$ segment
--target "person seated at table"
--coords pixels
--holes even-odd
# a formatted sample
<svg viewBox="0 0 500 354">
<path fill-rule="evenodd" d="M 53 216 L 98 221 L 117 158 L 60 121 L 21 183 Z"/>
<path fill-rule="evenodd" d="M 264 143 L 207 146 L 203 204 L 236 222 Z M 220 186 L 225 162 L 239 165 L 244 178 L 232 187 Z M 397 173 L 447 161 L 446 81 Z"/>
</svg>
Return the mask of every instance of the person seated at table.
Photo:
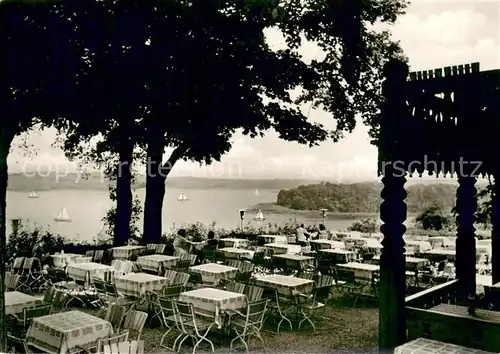
<svg viewBox="0 0 500 354">
<path fill-rule="evenodd" d="M 188 254 L 190 249 L 191 245 L 190 241 L 187 239 L 186 234 L 186 230 L 184 229 L 179 229 L 173 243 L 175 253 L 182 254 Z"/>
<path fill-rule="evenodd" d="M 308 240 L 311 236 L 307 231 L 304 226 L 304 224 L 301 224 L 299 228 L 296 229 L 296 238 L 298 243 L 302 246 L 307 246 L 308 242 Z"/>
<path fill-rule="evenodd" d="M 207 235 L 207 239 L 204 243 L 203 248 L 198 252 L 198 256 L 197 259 L 201 264 L 204 263 L 206 253 L 207 254 L 211 254 L 215 253 L 218 245 L 218 240 L 215 239 L 215 234 L 213 231 L 209 231 Z"/>
<path fill-rule="evenodd" d="M 319 231 L 316 237 L 316 239 L 323 240 L 329 240 L 331 237 L 331 235 L 329 231 L 327 230 L 326 229 L 325 225 L 321 224 L 319 226 Z"/>
</svg>

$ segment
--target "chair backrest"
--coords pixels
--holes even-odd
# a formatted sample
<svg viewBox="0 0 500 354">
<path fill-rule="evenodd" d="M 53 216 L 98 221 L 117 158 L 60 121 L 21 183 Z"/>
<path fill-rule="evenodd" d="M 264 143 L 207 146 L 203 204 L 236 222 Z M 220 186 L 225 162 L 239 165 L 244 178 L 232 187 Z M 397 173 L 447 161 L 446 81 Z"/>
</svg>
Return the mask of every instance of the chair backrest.
<svg viewBox="0 0 500 354">
<path fill-rule="evenodd" d="M 63 290 L 55 289 L 55 293 L 52 302 L 53 307 L 58 309 L 62 309 L 64 310 L 69 299 L 69 294 Z"/>
<path fill-rule="evenodd" d="M 163 296 L 172 297 L 177 296 L 183 291 L 184 287 L 185 286 L 181 284 L 178 284 L 174 285 L 167 285 L 163 286 L 162 290 L 162 294 Z"/>
<path fill-rule="evenodd" d="M 98 354 L 144 354 L 144 341 L 124 341 L 116 343 L 108 344 L 103 345 L 103 352 Z"/>
<path fill-rule="evenodd" d="M 126 311 L 125 307 L 117 304 L 110 304 L 107 309 L 105 316 L 105 320 L 111 323 L 115 331 L 120 329 L 124 319 Z"/>
<path fill-rule="evenodd" d="M 25 259 L 25 257 L 16 257 L 14 260 L 12 267 L 13 274 L 14 273 L 19 273 L 23 270 L 23 266 Z"/>
<path fill-rule="evenodd" d="M 193 254 L 181 254 L 180 256 L 180 260 L 183 261 L 188 261 L 190 266 L 194 265 L 196 261 L 197 255 Z"/>
<path fill-rule="evenodd" d="M 166 245 L 164 244 L 157 244 L 155 248 L 156 255 L 157 254 L 163 254 L 165 251 Z"/>
<path fill-rule="evenodd" d="M 226 291 L 243 294 L 245 289 L 245 284 L 240 283 L 233 281 L 228 281 L 226 284 Z"/>
<path fill-rule="evenodd" d="M 178 271 L 172 283 L 174 285 L 181 285 L 185 287 L 186 287 L 189 281 L 190 275 L 189 273 L 179 272 Z"/>
<path fill-rule="evenodd" d="M 165 272 L 164 277 L 170 280 L 168 281 L 172 284 L 175 279 L 177 272 L 174 270 L 170 269 L 166 269 Z"/>
<path fill-rule="evenodd" d="M 107 282 L 104 282 L 104 287 L 107 294 L 112 296 L 114 297 L 118 297 L 118 293 L 115 284 Z"/>
<path fill-rule="evenodd" d="M 44 305 L 40 305 L 28 308 L 24 308 L 23 311 L 23 321 L 24 325 L 26 325 L 34 318 L 40 317 L 43 316 L 50 315 L 52 308 L 52 304 L 42 304 Z"/>
<path fill-rule="evenodd" d="M 144 328 L 144 326 L 148 317 L 148 313 L 141 311 L 134 310 L 130 310 L 126 315 L 123 325 L 123 329 L 127 330 L 131 332 L 137 333 L 137 340 L 139 340 Z"/>
<path fill-rule="evenodd" d="M 190 260 L 186 259 L 180 259 L 176 264 L 176 270 L 179 271 L 187 271 L 189 268 L 191 264 L 190 265 Z"/>
<path fill-rule="evenodd" d="M 246 328 L 251 326 L 260 330 L 262 327 L 269 299 L 265 299 L 257 301 L 250 302 L 247 307 L 246 322 L 245 327 L 244 333 Z"/>
<path fill-rule="evenodd" d="M 15 273 L 9 273 L 8 279 L 6 275 L 6 277 L 5 284 L 6 290 L 16 290 L 19 285 L 21 277 L 19 274 Z"/>
<path fill-rule="evenodd" d="M 253 272 L 255 268 L 255 264 L 248 262 L 241 261 L 239 267 L 240 272 L 245 273 L 253 273 Z"/>
<path fill-rule="evenodd" d="M 121 333 L 120 334 L 103 338 L 99 338 L 97 341 L 97 352 L 99 353 L 103 353 L 103 347 L 106 345 L 110 346 L 114 344 L 116 345 L 117 343 L 124 342 L 128 341 L 129 331 L 125 331 Z"/>
<path fill-rule="evenodd" d="M 249 303 L 252 303 L 261 300 L 262 296 L 263 296 L 264 288 L 258 286 L 252 285 L 246 285 L 243 292 L 247 297 Z"/>
<path fill-rule="evenodd" d="M 96 250 L 94 255 L 93 260 L 95 262 L 99 262 L 103 260 L 104 252 L 104 250 Z"/>
<path fill-rule="evenodd" d="M 93 278 L 94 287 L 95 287 L 97 293 L 102 295 L 106 294 L 105 284 L 104 281 L 98 278 Z"/>
<path fill-rule="evenodd" d="M 230 259 L 228 260 L 227 261 L 227 265 L 231 267 L 237 268 L 239 269 L 241 262 L 241 261 L 234 259 Z"/>
<path fill-rule="evenodd" d="M 43 302 L 45 304 L 52 304 L 55 294 L 55 287 L 53 286 L 49 286 L 45 291 L 44 293 Z"/>
<path fill-rule="evenodd" d="M 178 301 L 174 301 L 175 316 L 177 324 L 184 333 L 189 333 L 192 327 L 195 327 L 196 331 L 196 319 L 194 307 L 191 303 L 187 303 Z"/>
<path fill-rule="evenodd" d="M 154 252 L 156 249 L 156 244 L 152 243 L 151 244 L 147 244 L 146 246 L 146 250 L 149 252 Z"/>
</svg>

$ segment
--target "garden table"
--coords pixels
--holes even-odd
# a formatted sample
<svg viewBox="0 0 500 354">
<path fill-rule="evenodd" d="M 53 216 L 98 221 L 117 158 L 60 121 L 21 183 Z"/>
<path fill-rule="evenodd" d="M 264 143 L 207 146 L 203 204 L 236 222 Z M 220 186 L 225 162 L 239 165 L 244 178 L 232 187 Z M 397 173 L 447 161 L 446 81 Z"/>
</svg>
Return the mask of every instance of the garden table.
<svg viewBox="0 0 500 354">
<path fill-rule="evenodd" d="M 33 307 L 42 303 L 42 299 L 31 296 L 21 292 L 15 291 L 6 291 L 5 294 L 5 311 L 7 315 L 15 315 L 23 312 L 23 309 Z"/>
<path fill-rule="evenodd" d="M 430 353 L 437 354 L 489 354 L 491 353 L 480 350 L 468 348 L 452 344 L 429 339 L 425 338 L 419 338 L 409 342 L 395 348 L 394 354 L 426 354 Z"/>
<path fill-rule="evenodd" d="M 190 267 L 189 270 L 191 272 L 200 274 L 204 283 L 212 283 L 217 286 L 221 279 L 234 279 L 238 272 L 238 268 L 221 265 L 214 263 L 204 264 Z"/>
<path fill-rule="evenodd" d="M 248 250 L 247 249 L 235 248 L 227 247 L 229 248 L 222 248 L 217 250 L 221 252 L 225 255 L 226 258 L 245 258 L 251 260 L 253 259 L 254 251 Z"/>
<path fill-rule="evenodd" d="M 113 273 L 114 269 L 110 266 L 92 262 L 87 263 L 77 263 L 69 264 L 66 269 L 69 278 L 71 278 L 77 281 L 89 282 L 93 281 L 94 277 L 101 279 L 105 279 L 105 273 Z"/>
<path fill-rule="evenodd" d="M 225 248 L 232 248 L 230 247 L 237 248 L 244 248 L 248 246 L 248 241 L 247 239 L 227 238 L 218 239 L 220 240 L 218 241 L 223 243 Z"/>
<path fill-rule="evenodd" d="M 406 269 L 412 271 L 414 271 L 423 267 L 430 264 L 429 260 L 423 258 L 407 257 L 406 258 Z M 372 264 L 376 265 L 380 265 L 380 256 L 374 256 L 371 261 Z"/>
<path fill-rule="evenodd" d="M 270 243 L 272 244 L 266 244 L 265 247 L 270 248 L 274 250 L 275 254 L 282 254 L 286 253 L 291 254 L 297 254 L 301 253 L 302 249 L 300 245 L 286 244 L 274 243 Z"/>
<path fill-rule="evenodd" d="M 174 268 L 177 263 L 180 259 L 180 257 L 176 257 L 164 255 L 155 254 L 153 255 L 142 256 L 138 257 L 137 262 L 143 269 L 156 272 L 161 266 L 165 269 Z"/>
<path fill-rule="evenodd" d="M 87 259 L 90 257 L 84 257 L 86 256 L 80 254 L 60 253 L 56 253 L 58 254 L 51 255 L 53 262 L 55 268 L 63 268 L 67 266 L 69 264 L 78 262 L 80 263 L 84 262 L 79 260 L 82 258 L 87 261 L 91 263 L 91 259 Z"/>
<path fill-rule="evenodd" d="M 264 244 L 268 244 L 272 243 L 276 244 L 277 242 L 278 244 L 281 243 L 286 244 L 288 239 L 287 236 L 273 235 L 259 235 L 258 238 L 260 238 L 264 240 Z"/>
<path fill-rule="evenodd" d="M 321 240 L 311 240 L 310 242 L 318 245 L 317 247 L 320 249 L 345 249 L 345 245 L 343 242 L 331 240 L 325 240 L 319 239 Z"/>
<path fill-rule="evenodd" d="M 114 259 L 131 259 L 132 257 L 139 256 L 142 252 L 146 250 L 146 246 L 131 246 L 127 245 L 127 246 L 116 247 L 112 248 L 113 256 Z"/>
<path fill-rule="evenodd" d="M 373 275 L 378 272 L 380 268 L 379 265 L 368 264 L 364 263 L 358 263 L 350 262 L 352 263 L 340 264 L 336 266 L 349 270 L 354 271 L 355 279 L 363 281 L 370 281 L 373 279 Z"/>
<path fill-rule="evenodd" d="M 456 255 L 456 251 L 451 249 L 431 249 L 433 250 L 428 250 L 424 252 L 421 252 L 422 255 L 430 257 L 435 256 L 445 256 L 449 261 L 454 262 L 455 262 Z"/>
<path fill-rule="evenodd" d="M 170 280 L 167 278 L 149 274 L 143 273 L 131 273 L 126 275 L 115 278 L 115 284 L 118 292 L 122 293 L 127 296 L 130 296 L 138 298 L 142 297 L 146 291 L 156 292 L 160 292 L 164 286 L 169 284 Z"/>
<path fill-rule="evenodd" d="M 277 275 L 273 275 L 265 277 L 257 278 L 256 285 L 268 288 L 276 289 L 279 293 L 284 295 L 297 294 L 308 294 L 312 292 L 314 285 L 314 281 L 306 279 L 291 277 L 293 276 Z"/>
<path fill-rule="evenodd" d="M 323 249 L 319 251 L 321 255 L 325 258 L 333 258 L 335 261 L 335 263 L 346 263 L 354 261 L 357 257 L 357 253 L 352 251 L 349 251 L 341 249 Z"/>
<path fill-rule="evenodd" d="M 247 305 L 247 300 L 246 295 L 222 290 L 211 288 L 202 288 L 200 289 L 194 290 L 181 293 L 179 297 L 179 301 L 191 303 L 195 309 L 195 311 L 200 313 L 202 315 L 214 316 L 214 321 L 219 328 L 223 327 L 221 317 L 224 312 L 228 310 L 239 310 L 245 308 Z"/>
<path fill-rule="evenodd" d="M 275 255 L 274 258 L 281 261 L 285 263 L 285 267 L 288 269 L 303 270 L 308 266 L 314 266 L 314 261 L 315 261 L 314 257 L 297 255 L 295 254 L 281 254 L 279 255 Z"/>
<path fill-rule="evenodd" d="M 82 351 L 78 348 L 89 349 L 94 347 L 98 338 L 103 338 L 113 334 L 112 324 L 107 321 L 80 311 L 70 311 L 34 318 L 27 332 L 26 337 L 27 344 L 34 347 L 42 351 L 55 354 Z"/>
</svg>

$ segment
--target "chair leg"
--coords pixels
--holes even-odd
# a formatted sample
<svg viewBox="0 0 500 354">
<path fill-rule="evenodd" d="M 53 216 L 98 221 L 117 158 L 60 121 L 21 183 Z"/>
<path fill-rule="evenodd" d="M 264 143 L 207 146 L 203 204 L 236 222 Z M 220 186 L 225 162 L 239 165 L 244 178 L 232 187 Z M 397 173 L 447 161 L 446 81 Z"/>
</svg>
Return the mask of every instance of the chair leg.
<svg viewBox="0 0 500 354">
<path fill-rule="evenodd" d="M 299 322 L 298 327 L 299 331 L 301 327 L 301 326 L 304 321 L 308 321 L 311 325 L 313 329 L 313 332 L 315 332 L 315 326 L 314 324 L 309 317 L 304 311 L 301 311 L 301 314 L 305 317 Z"/>
<path fill-rule="evenodd" d="M 235 329 L 234 329 L 237 335 L 234 339 L 233 338 L 230 344 L 230 349 L 228 350 L 232 351 L 233 347 L 233 343 L 237 340 L 238 340 L 243 343 L 244 346 L 247 353 L 249 352 L 247 343 L 246 342 L 244 339 L 244 332 L 240 333 Z"/>
<path fill-rule="evenodd" d="M 195 354 L 197 348 L 200 343 L 204 341 L 208 342 L 211 346 L 212 353 L 213 352 L 215 352 L 214 345 L 212 341 L 207 338 L 207 336 L 209 332 L 213 326 L 213 324 L 208 327 L 203 336 L 200 336 L 198 332 L 197 334 L 199 338 L 198 342 L 195 345 L 193 349 L 193 354 Z"/>
</svg>

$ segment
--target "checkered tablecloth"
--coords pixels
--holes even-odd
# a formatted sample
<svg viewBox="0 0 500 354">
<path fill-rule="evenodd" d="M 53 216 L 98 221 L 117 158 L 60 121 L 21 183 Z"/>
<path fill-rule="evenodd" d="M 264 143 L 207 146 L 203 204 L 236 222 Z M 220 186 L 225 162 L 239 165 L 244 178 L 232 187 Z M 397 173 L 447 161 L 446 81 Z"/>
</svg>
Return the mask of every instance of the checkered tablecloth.
<svg viewBox="0 0 500 354">
<path fill-rule="evenodd" d="M 209 264 L 204 264 L 196 266 L 191 267 L 188 269 L 192 272 L 201 274 L 202 278 L 204 282 L 213 283 L 216 285 L 223 279 L 234 279 L 238 271 L 238 268 L 221 265 L 214 263 L 207 263 Z"/>
<path fill-rule="evenodd" d="M 320 252 L 320 256 L 324 258 L 334 259 L 337 263 L 345 263 L 350 262 L 355 260 L 357 256 L 357 253 L 350 251 L 339 249 L 323 249 L 318 252 Z"/>
<path fill-rule="evenodd" d="M 225 248 L 244 248 L 248 246 L 248 241 L 247 239 L 227 238 L 223 238 L 219 240 L 219 242 L 223 242 Z"/>
<path fill-rule="evenodd" d="M 174 268 L 180 258 L 178 257 L 174 257 L 165 255 L 153 254 L 155 255 L 150 255 L 138 257 L 137 262 L 143 269 L 150 271 L 158 271 L 160 264 L 164 268 Z"/>
<path fill-rule="evenodd" d="M 380 266 L 371 264 L 361 263 L 347 263 L 345 264 L 339 264 L 338 267 L 343 268 L 347 270 L 353 271 L 356 279 L 362 281 L 372 281 L 373 275 L 379 272 Z"/>
<path fill-rule="evenodd" d="M 113 256 L 114 259 L 130 259 L 134 256 L 138 256 L 146 250 L 146 246 L 123 246 L 119 247 L 116 247 L 112 248 Z"/>
<path fill-rule="evenodd" d="M 277 275 L 271 275 L 271 276 L 259 278 L 256 279 L 256 285 L 269 288 L 276 289 L 280 293 L 284 295 L 290 295 L 299 293 L 304 294 L 308 294 L 312 292 L 314 285 L 314 281 L 305 279 L 297 278 L 291 276 Z"/>
<path fill-rule="evenodd" d="M 290 269 L 302 270 L 309 266 L 314 266 L 314 258 L 309 256 L 304 256 L 293 254 L 280 254 L 273 257 L 279 262 L 284 262 L 286 267 Z"/>
<path fill-rule="evenodd" d="M 26 340 L 28 344 L 46 352 L 55 353 L 66 353 L 78 347 L 83 348 L 88 348 L 93 346 L 98 338 L 103 338 L 113 334 L 113 329 L 109 322 L 94 316 L 78 311 L 69 311 L 41 317 L 35 318 L 28 330 L 26 336 Z"/>
<path fill-rule="evenodd" d="M 42 299 L 36 298 L 32 296 L 16 291 L 6 291 L 5 294 L 5 310 L 7 315 L 13 315 L 22 313 L 24 308 L 28 308 L 33 307 L 42 303 Z"/>
<path fill-rule="evenodd" d="M 185 292 L 180 294 L 179 301 L 191 303 L 196 310 L 205 315 L 214 315 L 215 322 L 220 329 L 222 327 L 221 314 L 226 310 L 239 310 L 245 308 L 247 305 L 247 299 L 245 295 L 212 288 L 204 288 Z"/>
<path fill-rule="evenodd" d="M 79 254 L 68 254 L 62 253 L 64 254 L 58 253 L 60 254 L 55 254 L 51 256 L 53 260 L 54 267 L 58 268 L 62 268 L 66 267 L 68 264 L 77 263 L 90 262 L 93 260 L 92 259 L 83 255 Z"/>
<path fill-rule="evenodd" d="M 394 354 L 426 354 L 430 353 L 437 354 L 491 354 L 491 353 L 480 350 L 468 348 L 456 345 L 429 339 L 423 338 L 418 338 L 418 339 L 411 341 L 400 346 L 395 349 Z"/>
<path fill-rule="evenodd" d="M 241 258 L 245 258 L 251 260 L 253 259 L 254 251 L 245 249 L 237 248 L 222 248 L 218 250 L 218 251 L 222 252 L 226 258 L 238 258 L 238 256 Z"/>
<path fill-rule="evenodd" d="M 69 277 L 75 280 L 80 281 L 92 281 L 94 277 L 101 279 L 104 279 L 106 272 L 114 273 L 114 269 L 109 266 L 97 263 L 90 262 L 88 263 L 75 263 L 67 265 L 66 271 Z"/>
<path fill-rule="evenodd" d="M 264 244 L 274 243 L 278 243 L 286 244 L 287 242 L 287 236 L 271 235 L 260 235 L 259 238 L 264 239 Z"/>
<path fill-rule="evenodd" d="M 319 239 L 321 240 L 312 240 L 311 243 L 317 244 L 320 249 L 344 249 L 345 247 L 344 243 L 339 241 L 327 240 L 323 240 Z"/>
<path fill-rule="evenodd" d="M 169 279 L 164 277 L 143 273 L 131 273 L 114 279 L 117 291 L 127 296 L 138 297 L 142 297 L 146 291 L 154 291 L 159 292 L 162 290 L 163 286 L 169 284 Z"/>
<path fill-rule="evenodd" d="M 282 254 L 286 253 L 291 254 L 297 254 L 301 253 L 301 246 L 299 245 L 287 244 L 274 243 L 270 244 L 266 244 L 265 247 L 270 248 L 274 250 L 275 254 Z"/>
</svg>

